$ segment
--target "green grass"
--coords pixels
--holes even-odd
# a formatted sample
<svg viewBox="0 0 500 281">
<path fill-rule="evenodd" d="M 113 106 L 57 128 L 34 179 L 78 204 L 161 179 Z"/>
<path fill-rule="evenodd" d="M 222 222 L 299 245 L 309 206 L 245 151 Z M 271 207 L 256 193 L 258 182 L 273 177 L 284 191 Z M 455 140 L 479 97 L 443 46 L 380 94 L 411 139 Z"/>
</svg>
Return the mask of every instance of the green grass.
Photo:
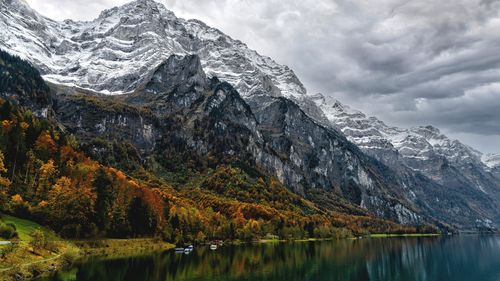
<svg viewBox="0 0 500 281">
<path fill-rule="evenodd" d="M 266 244 L 279 243 L 285 243 L 291 242 L 295 243 L 306 242 L 317 242 L 328 241 L 337 240 L 334 238 L 304 238 L 302 239 L 261 239 L 253 242 Z"/>
<path fill-rule="evenodd" d="M 61 240 L 53 231 L 34 222 L 29 220 L 22 219 L 15 217 L 7 215 L 0 215 L 0 220 L 6 223 L 11 223 L 15 224 L 17 232 L 21 241 L 30 241 L 31 237 L 30 235 L 33 231 L 37 229 L 41 229 L 45 234 L 48 240 L 54 241 L 55 240 Z"/>
<path fill-rule="evenodd" d="M 441 234 L 431 233 L 413 233 L 411 234 L 372 234 L 367 236 L 370 237 L 377 238 L 394 237 L 425 237 L 434 236 L 438 236 Z"/>
</svg>

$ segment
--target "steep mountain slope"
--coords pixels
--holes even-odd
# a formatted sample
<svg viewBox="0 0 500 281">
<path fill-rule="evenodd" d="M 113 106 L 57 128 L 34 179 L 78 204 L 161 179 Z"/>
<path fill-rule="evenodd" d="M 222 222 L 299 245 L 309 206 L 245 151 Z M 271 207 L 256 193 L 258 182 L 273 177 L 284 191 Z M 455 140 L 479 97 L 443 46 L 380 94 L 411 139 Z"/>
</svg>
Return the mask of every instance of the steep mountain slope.
<svg viewBox="0 0 500 281">
<path fill-rule="evenodd" d="M 356 214 L 348 214 L 319 208 L 314 204 L 291 192 L 276 180 L 259 170 L 246 167 L 246 171 L 233 165 L 224 165 L 200 154 L 194 167 L 199 173 L 191 175 L 188 183 L 173 188 L 166 177 L 158 177 L 141 168 L 142 162 L 136 151 L 118 138 L 129 139 L 134 135 L 126 135 L 126 129 L 117 132 L 112 141 L 113 147 L 101 155 L 102 145 L 79 143 L 56 119 L 37 117 L 31 111 L 47 103 L 36 104 L 32 101 L 54 99 L 54 105 L 61 104 L 59 97 L 55 97 L 36 71 L 26 62 L 0 51 L 0 185 L 0 211 L 37 221 L 52 228 L 65 237 L 121 237 L 156 236 L 175 243 L 192 242 L 202 243 L 207 240 L 222 239 L 258 240 L 268 234 L 284 238 L 334 237 L 371 232 L 416 232 L 417 228 L 404 226 L 368 215 L 366 211 L 358 209 Z M 182 112 L 184 116 L 200 117 L 209 121 L 198 125 L 209 125 L 211 119 L 229 123 L 224 129 L 237 128 L 228 118 L 235 112 L 244 120 L 249 107 L 235 108 L 230 103 L 238 104 L 243 100 L 234 92 L 223 102 L 217 94 L 200 92 L 203 101 L 192 115 Z M 156 78 L 160 78 L 169 65 L 194 66 L 173 74 L 177 77 L 203 77 L 197 56 L 174 57 L 161 67 Z M 158 159 L 164 163 L 169 161 L 177 167 L 188 165 L 197 155 L 181 155 L 173 146 L 181 141 L 168 145 L 166 139 L 164 148 L 171 147 L 169 151 L 162 149 Z M 135 111 L 127 111 L 117 102 L 100 114 L 110 116 L 121 112 L 122 116 L 113 127 L 122 127 Z M 233 109 L 223 112 L 211 111 L 212 117 L 206 116 L 204 108 L 216 109 L 218 99 L 222 105 Z M 107 100 L 85 94 L 87 102 L 97 106 Z M 113 164 L 125 163 L 128 174 L 109 162 L 116 155 Z M 182 104 L 168 106 L 180 113 L 186 109 Z M 216 84 L 225 89 L 228 85 L 202 79 L 197 82 Z M 86 147 L 98 158 L 100 163 L 83 152 Z M 178 130 L 189 132 L 191 128 L 170 129 L 173 136 Z M 182 177 L 186 172 L 168 168 L 172 172 Z M 103 132 L 113 133 L 108 126 L 97 128 Z M 175 103 L 180 100 L 173 94 L 170 100 Z M 85 111 L 88 119 L 95 111 Z M 151 116 L 141 110 L 140 116 Z M 238 135 L 221 134 L 225 138 Z M 50 112 L 57 112 L 50 103 Z M 106 144 L 106 140 L 101 138 L 99 144 Z M 75 107 L 85 104 L 74 102 Z M 195 70 L 195 75 L 189 75 L 191 70 Z M 88 137 L 89 131 L 81 133 Z M 235 141 L 234 148 L 240 147 Z M 211 127 L 207 132 L 215 132 Z"/>
<path fill-rule="evenodd" d="M 181 155 L 196 162 L 199 157 L 212 157 L 217 163 L 239 163 L 244 166 L 262 170 L 278 179 L 295 192 L 304 196 L 309 189 L 316 188 L 338 194 L 355 204 L 374 213 L 406 223 L 417 224 L 423 221 L 412 204 L 401 198 L 397 184 L 382 175 L 385 169 L 377 167 L 377 163 L 363 154 L 340 134 L 317 124 L 294 103 L 284 98 L 272 98 L 262 103 L 270 103 L 263 110 L 255 113 L 232 86 L 215 78 L 208 79 L 202 69 L 200 59 L 196 56 L 172 56 L 157 68 L 145 88 L 127 95 L 106 97 L 112 106 L 98 106 L 101 99 L 97 96 L 92 100 L 77 94 L 64 94 L 64 89 L 59 88 L 54 109 L 61 123 L 71 132 L 75 133 L 80 139 L 90 141 L 94 138 L 119 139 L 130 143 L 142 151 L 142 156 L 160 164 L 173 155 Z"/>
<path fill-rule="evenodd" d="M 500 155 L 496 154 L 484 154 L 482 157 L 482 161 L 497 178 L 500 179 Z"/>
<path fill-rule="evenodd" d="M 185 20 L 178 18 L 162 5 L 152 0 L 140 0 L 102 12 L 98 18 L 91 22 L 77 22 L 71 21 L 55 22 L 36 13 L 21 0 L 7 0 L 1 2 L 0 27 L 1 47 L 34 63 L 48 81 L 72 84 L 98 91 L 120 93 L 134 90 L 145 81 L 155 68 L 172 54 L 185 55 L 195 53 L 201 58 L 202 65 L 209 76 L 216 76 L 232 85 L 245 96 L 264 91 L 283 96 L 299 96 L 305 94 L 306 90 L 289 67 L 279 65 L 269 58 L 261 56 L 241 42 L 233 39 L 216 29 L 209 27 L 197 20 Z"/>
<path fill-rule="evenodd" d="M 169 55 L 195 53 L 200 57 L 201 65 L 209 74 L 230 83 L 246 97 L 265 95 L 293 97 L 297 100 L 305 93 L 305 89 L 290 69 L 262 56 L 249 49 L 245 45 L 198 21 L 187 21 L 177 18 L 169 11 L 154 1 L 146 0 L 135 1 L 123 6 L 105 11 L 93 22 L 54 22 L 44 18 L 19 1 L 13 0 L 2 5 L 14 5 L 17 10 L 27 10 L 22 20 L 16 20 L 19 12 L 12 9 L 3 9 L 4 27 L 2 37 L 7 39 L 2 42 L 7 49 L 32 61 L 43 71 L 45 79 L 61 84 L 76 85 L 98 91 L 120 93 L 143 89 L 147 96 L 135 94 L 124 103 L 144 102 L 150 100 L 153 94 L 164 96 L 174 89 L 183 94 L 185 89 L 174 86 L 168 89 L 163 88 L 173 71 L 186 65 L 174 65 L 178 59 Z M 248 119 L 244 125 L 239 127 L 250 131 L 243 143 L 250 148 L 254 161 L 269 171 L 297 192 L 303 194 L 309 185 L 332 190 L 335 186 L 340 192 L 339 180 L 350 184 L 352 188 L 342 186 L 343 192 L 356 193 L 356 203 L 361 204 L 363 191 L 381 180 L 371 180 L 369 172 L 360 167 L 358 157 L 365 157 L 356 150 L 348 169 L 343 171 L 343 161 L 329 162 L 337 170 L 342 179 L 334 179 L 333 174 L 327 174 L 328 167 L 319 168 L 317 163 L 303 163 L 301 154 L 293 153 L 293 147 L 287 147 L 281 156 L 262 152 L 263 140 L 256 128 L 256 120 Z M 171 94 L 166 101 L 156 98 L 151 111 L 155 113 L 149 120 L 130 109 L 135 116 L 108 116 L 110 110 L 81 107 L 81 101 L 76 106 L 59 101 L 55 107 L 64 125 L 68 123 L 66 117 L 71 119 L 71 124 L 76 124 L 80 135 L 117 137 L 127 139 L 143 151 L 152 149 L 154 136 L 163 135 L 153 127 L 153 120 L 167 113 L 177 113 L 178 106 L 188 106 L 201 96 L 198 88 L 180 101 L 170 102 L 176 96 Z M 408 214 L 390 215 L 394 218 L 400 217 L 409 222 L 418 220 L 416 215 L 401 205 L 400 209 Z M 58 38 L 47 43 L 41 39 L 20 44 L 15 39 L 24 37 Z M 209 147 L 197 140 L 196 151 L 211 152 L 218 149 L 212 142 Z M 365 197 L 363 203 L 373 211 L 379 208 L 373 202 L 380 204 L 386 199 L 370 200 Z M 207 82 L 203 74 L 195 79 L 199 84 L 189 86 L 206 88 Z M 209 132 L 210 135 L 234 136 L 236 131 Z M 314 158 L 318 151 L 310 147 L 302 153 Z M 102 116 L 97 125 L 89 122 L 83 116 L 91 116 L 93 121 Z M 287 158 L 295 157 L 294 162 L 283 163 L 279 156 Z M 294 114 L 303 114 L 299 108 L 292 104 L 286 104 L 294 108 Z M 218 123 L 212 130 L 223 128 L 228 124 Z M 333 150 L 338 140 L 329 144 L 328 150 Z M 313 121 L 302 115 L 310 125 L 317 126 Z M 387 209 L 378 212 L 390 214 L 395 211 Z M 250 140 L 260 147 L 251 149 Z M 239 107 L 249 107 L 241 100 Z M 131 132 L 126 127 L 142 129 Z M 174 81 L 183 81 L 181 77 L 173 77 Z M 33 21 L 46 26 L 33 26 Z M 234 120 L 243 120 L 240 116 L 233 116 Z M 328 160 L 325 149 L 323 162 Z M 335 135 L 337 139 L 345 140 L 341 135 Z M 339 148 L 337 154 L 347 153 Z M 321 174 L 319 182 L 314 174 Z M 196 141 L 188 139 L 188 145 Z M 167 61 L 167 70 L 162 61 Z M 233 149 L 224 153 L 233 154 Z M 19 37 L 19 31 L 26 34 Z M 117 124 L 125 126 L 108 126 Z M 243 146 L 235 148 L 241 150 Z"/>
<path fill-rule="evenodd" d="M 393 168 L 400 171 L 409 168 L 416 173 L 420 173 L 440 184 L 447 189 L 456 188 L 465 195 L 471 192 L 484 199 L 477 203 L 483 204 L 492 198 L 496 201 L 493 206 L 498 203 L 500 184 L 491 172 L 495 165 L 495 157 L 487 158 L 480 152 L 456 140 L 449 139 L 436 128 L 431 126 L 424 126 L 407 129 L 389 126 L 374 117 L 368 117 L 360 111 L 354 110 L 332 98 L 326 98 L 317 93 L 313 98 L 317 104 L 323 111 L 333 126 L 345 134 L 349 140 L 355 143 L 365 152 Z M 489 162 L 490 168 L 484 164 Z M 494 211 L 491 215 L 495 215 Z"/>
<path fill-rule="evenodd" d="M 297 193 L 335 207 L 356 205 L 373 213 L 405 223 L 417 223 L 423 220 L 446 222 L 456 228 L 472 229 L 476 220 L 498 219 L 498 207 L 490 196 L 497 191 L 492 187 L 493 176 L 477 163 L 478 154 L 458 143 L 448 140 L 432 128 L 417 128 L 407 132 L 392 128 L 375 119 L 367 119 L 360 113 L 330 113 L 332 106 L 322 104 L 321 97 L 307 95 L 306 90 L 290 69 L 256 53 L 243 44 L 198 21 L 179 19 L 162 5 L 150 0 L 140 0 L 102 12 L 98 19 L 90 22 L 56 22 L 39 15 L 21 0 L 5 0 L 0 5 L 0 47 L 29 60 L 39 69 L 57 94 L 54 103 L 55 116 L 87 146 L 96 157 L 105 157 L 110 146 L 98 145 L 100 139 L 130 143 L 130 149 L 137 149 L 137 159 L 150 165 L 164 170 L 166 166 L 173 168 L 168 157 L 183 155 L 193 160 L 200 155 L 223 161 L 245 158 L 245 165 L 260 169 L 277 178 Z M 362 151 L 345 139 L 344 134 L 360 147 Z M 339 119 L 349 125 L 337 125 Z M 366 156 L 363 151 L 381 161 Z"/>
<path fill-rule="evenodd" d="M 158 67 L 145 87 L 133 93 L 119 96 L 101 96 L 89 93 L 83 93 L 59 86 L 53 85 L 57 97 L 54 108 L 60 122 L 80 139 L 90 143 L 89 150 L 101 155 L 112 154 L 107 148 L 96 144 L 96 138 L 117 139 L 138 149 L 148 169 L 155 167 L 156 172 L 172 169 L 171 159 L 179 155 L 183 162 L 202 163 L 199 157 L 209 157 L 216 163 L 237 163 L 243 167 L 262 170 L 276 177 L 288 187 L 297 193 L 332 209 L 354 212 L 365 209 L 375 214 L 407 224 L 419 224 L 424 221 L 436 223 L 441 221 L 454 228 L 469 228 L 474 225 L 477 218 L 491 217 L 492 203 L 482 198 L 474 199 L 474 193 L 465 195 L 452 188 L 446 190 L 423 176 L 416 176 L 409 171 L 398 175 L 377 161 L 364 155 L 359 149 L 338 132 L 318 124 L 290 100 L 263 95 L 251 99 L 248 105 L 230 85 L 215 78 L 208 79 L 203 72 L 199 58 L 195 56 L 172 56 Z"/>
<path fill-rule="evenodd" d="M 496 168 L 496 167 L 500 166 L 500 155 L 496 154 L 483 154 L 481 159 L 486 166 L 492 169 Z"/>
</svg>

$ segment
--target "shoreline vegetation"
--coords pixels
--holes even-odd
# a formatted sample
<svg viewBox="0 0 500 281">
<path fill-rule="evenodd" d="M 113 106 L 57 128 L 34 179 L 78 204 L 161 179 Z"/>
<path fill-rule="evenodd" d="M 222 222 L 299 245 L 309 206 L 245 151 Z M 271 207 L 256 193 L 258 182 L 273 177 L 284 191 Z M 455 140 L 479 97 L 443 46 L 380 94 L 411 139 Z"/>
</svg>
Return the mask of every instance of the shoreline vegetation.
<svg viewBox="0 0 500 281">
<path fill-rule="evenodd" d="M 400 237 L 432 237 L 443 236 L 443 234 L 439 233 L 411 233 L 409 234 L 372 234 L 368 235 L 368 237 L 373 238 L 381 238 Z"/>
<path fill-rule="evenodd" d="M 36 223 L 28 220 L 6 215 L 0 215 L 0 240 L 5 240 L 2 246 L 0 244 L 0 280 L 27 280 L 32 279 L 46 272 L 50 272 L 62 268 L 65 264 L 69 265 L 78 254 L 79 249 L 71 243 L 62 239 L 51 230 Z M 10 227 L 12 232 L 10 239 L 6 239 L 5 235 Z"/>
<path fill-rule="evenodd" d="M 40 256 L 30 248 L 25 248 L 23 243 L 20 243 L 18 252 L 23 253 L 30 252 L 33 256 L 22 256 L 26 259 L 22 263 L 14 264 L 6 264 L 2 263 L 0 267 L 0 281 L 21 280 L 31 280 L 35 278 L 41 277 L 69 267 L 79 260 L 83 260 L 94 257 L 109 259 L 114 259 L 145 255 L 174 249 L 175 245 L 168 243 L 156 238 L 133 238 L 129 239 L 111 239 L 89 240 L 73 241 L 69 240 L 53 241 L 59 244 L 56 251 L 63 251 L 59 253 L 53 253 L 47 257 Z M 310 238 L 306 239 L 262 239 L 250 242 L 237 240 L 224 243 L 227 245 L 266 244 L 314 242 L 334 241 L 339 239 L 331 238 Z M 352 240 L 368 238 L 414 237 L 437 237 L 441 234 L 373 234 L 364 236 L 343 238 Z M 1 245 L 0 252 L 5 245 Z"/>
<path fill-rule="evenodd" d="M 94 254 L 117 256 L 158 247 L 172 247 L 161 240 L 180 245 L 191 243 L 197 245 L 218 240 L 246 243 L 251 241 L 287 239 L 299 241 L 308 237 L 338 239 L 375 233 L 402 233 L 437 232 L 439 226 L 425 224 L 416 226 L 401 225 L 391 220 L 377 217 L 347 200 L 332 195 L 323 190 L 311 190 L 312 202 L 294 193 L 276 178 L 245 157 L 245 149 L 240 154 L 226 153 L 226 143 L 237 143 L 234 152 L 246 146 L 245 130 L 237 126 L 229 134 L 221 136 L 211 129 L 220 119 L 219 113 L 196 117 L 193 122 L 193 133 L 196 138 L 214 140 L 209 153 L 201 155 L 189 149 L 176 116 L 164 117 L 169 133 L 160 138 L 146 159 L 134 144 L 115 135 L 102 138 L 99 134 L 79 139 L 59 123 L 51 108 L 56 88 L 47 86 L 37 71 L 28 63 L 0 50 L 0 77 L 2 90 L 11 95 L 0 99 L 0 212 L 13 215 L 0 220 L 0 241 L 5 240 L 11 242 L 0 246 L 0 271 L 9 271 L 10 267 L 21 268 L 14 280 L 24 280 L 70 263 L 81 255 L 88 256 Z M 58 102 L 77 105 L 100 114 L 90 116 L 91 122 L 101 120 L 100 113 L 148 116 L 149 111 L 129 105 L 117 97 L 98 99 L 78 92 L 68 95 L 62 93 Z M 126 239 L 133 237 L 157 237 L 156 239 L 136 240 Z M 39 108 L 48 111 L 46 117 L 40 117 Z M 93 240 L 113 237 L 123 240 Z"/>
<path fill-rule="evenodd" d="M 71 266 L 76 261 L 94 257 L 110 259 L 144 255 L 174 249 L 175 245 L 164 241 L 159 238 L 100 239 L 70 240 L 62 239 L 51 230 L 31 221 L 3 214 L 0 218 L 1 223 L 14 226 L 16 231 L 16 236 L 9 240 L 0 239 L 4 243 L 0 244 L 0 281 L 21 280 L 29 280 L 52 273 Z M 228 245 L 241 245 L 253 243 L 290 243 L 332 241 L 340 238 L 322 238 L 282 239 L 275 236 L 251 241 L 234 240 L 223 242 Z M 354 237 L 347 237 L 343 239 L 353 239 L 399 237 L 426 237 L 437 236 L 441 234 L 423 234 L 370 234 Z"/>
<path fill-rule="evenodd" d="M 111 239 L 76 241 L 57 241 L 57 246 L 51 250 L 39 251 L 35 251 L 25 243 L 21 243 L 16 246 L 17 248 L 9 260 L 22 261 L 23 262 L 6 263 L 2 260 L 0 267 L 0 281 L 21 280 L 29 280 L 50 274 L 59 270 L 72 266 L 76 261 L 94 257 L 107 258 L 122 258 L 134 256 L 146 255 L 155 252 L 159 252 L 173 249 L 175 245 L 153 238 L 141 238 L 139 239 Z M 1 251 L 6 246 L 0 246 Z"/>
<path fill-rule="evenodd" d="M 80 258 L 93 257 L 97 256 L 102 257 L 116 258 L 132 256 L 137 256 L 143 254 L 148 254 L 152 252 L 164 251 L 174 249 L 175 245 L 156 238 L 131 238 L 129 239 L 108 239 L 86 240 L 70 241 L 75 245 L 80 249 L 81 249 Z"/>
<path fill-rule="evenodd" d="M 142 255 L 169 250 L 176 246 L 157 238 L 104 239 L 70 240 L 63 240 L 50 230 L 30 221 L 3 215 L 0 220 L 4 223 L 16 224 L 17 235 L 12 239 L 4 241 L 0 238 L 0 262 L 0 281 L 21 280 L 31 280 L 57 271 L 71 266 L 76 261 L 94 257 L 113 258 L 118 258 Z"/>
</svg>

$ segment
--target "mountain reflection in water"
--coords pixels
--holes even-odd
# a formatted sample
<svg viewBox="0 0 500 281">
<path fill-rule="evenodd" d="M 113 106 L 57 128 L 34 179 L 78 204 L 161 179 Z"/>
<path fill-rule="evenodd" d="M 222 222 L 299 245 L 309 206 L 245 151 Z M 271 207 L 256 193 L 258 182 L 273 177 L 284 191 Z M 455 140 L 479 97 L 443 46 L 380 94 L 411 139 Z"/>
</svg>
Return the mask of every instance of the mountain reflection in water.
<svg viewBox="0 0 500 281">
<path fill-rule="evenodd" d="M 217 280 L 302 281 L 306 280 L 317 281 L 335 280 L 352 281 L 378 280 L 383 281 L 399 280 L 412 281 L 442 280 L 467 281 L 500 281 L 500 236 L 458 236 L 456 237 L 378 238 L 321 242 L 308 242 L 265 244 L 238 246 L 225 246 L 215 251 L 211 251 L 206 247 L 197 247 L 190 255 L 176 254 L 172 251 L 147 256 L 113 260 L 99 259 L 91 259 L 77 265 L 72 269 L 42 280 L 114 281 L 133 280 L 155 281 L 186 280 Z"/>
</svg>

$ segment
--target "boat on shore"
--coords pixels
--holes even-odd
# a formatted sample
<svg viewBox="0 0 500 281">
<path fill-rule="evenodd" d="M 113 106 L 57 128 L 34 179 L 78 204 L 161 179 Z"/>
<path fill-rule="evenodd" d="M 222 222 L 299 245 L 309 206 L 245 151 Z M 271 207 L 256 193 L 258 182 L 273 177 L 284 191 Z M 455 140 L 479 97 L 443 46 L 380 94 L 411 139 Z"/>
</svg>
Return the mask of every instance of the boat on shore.
<svg viewBox="0 0 500 281">
<path fill-rule="evenodd" d="M 210 250 L 216 250 L 217 249 L 217 245 L 215 244 L 211 244 L 210 246 Z"/>
<path fill-rule="evenodd" d="M 189 254 L 194 250 L 194 246 L 192 245 L 190 245 L 186 247 L 179 247 L 175 248 L 175 253 L 180 254 Z"/>
</svg>

